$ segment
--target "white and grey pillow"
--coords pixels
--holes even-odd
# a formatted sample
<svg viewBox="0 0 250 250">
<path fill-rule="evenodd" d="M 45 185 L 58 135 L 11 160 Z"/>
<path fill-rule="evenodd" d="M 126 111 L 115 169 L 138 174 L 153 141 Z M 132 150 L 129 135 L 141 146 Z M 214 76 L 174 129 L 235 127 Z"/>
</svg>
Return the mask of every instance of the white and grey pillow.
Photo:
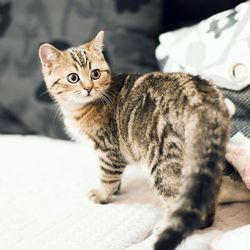
<svg viewBox="0 0 250 250">
<path fill-rule="evenodd" d="M 233 124 L 232 135 L 239 131 L 243 132 L 246 136 L 250 137 L 250 45 L 250 0 L 239 5 L 235 8 L 215 15 L 193 26 L 180 29 L 175 31 L 165 33 L 159 36 L 160 44 L 156 50 L 156 56 L 162 71 L 185 71 L 194 74 L 198 74 L 213 81 L 218 86 L 221 88 L 224 95 L 233 101 L 236 106 L 236 113 L 234 117 Z"/>
</svg>

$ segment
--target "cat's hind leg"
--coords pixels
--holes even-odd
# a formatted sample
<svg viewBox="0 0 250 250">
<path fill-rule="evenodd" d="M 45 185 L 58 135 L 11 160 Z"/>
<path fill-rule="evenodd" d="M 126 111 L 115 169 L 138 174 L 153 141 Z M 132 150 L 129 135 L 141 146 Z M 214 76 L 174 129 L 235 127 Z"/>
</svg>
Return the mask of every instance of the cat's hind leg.
<svg viewBox="0 0 250 250">
<path fill-rule="evenodd" d="M 164 160 L 160 160 L 160 159 L 151 166 L 151 173 L 154 187 L 155 187 L 158 196 L 162 202 L 164 207 L 165 213 L 164 217 L 155 225 L 154 230 L 154 234 L 158 236 L 166 228 L 168 223 L 171 219 L 169 215 L 175 203 L 175 198 L 177 194 L 181 179 L 180 175 L 182 166 L 182 160 L 174 158 L 169 158 Z"/>
</svg>

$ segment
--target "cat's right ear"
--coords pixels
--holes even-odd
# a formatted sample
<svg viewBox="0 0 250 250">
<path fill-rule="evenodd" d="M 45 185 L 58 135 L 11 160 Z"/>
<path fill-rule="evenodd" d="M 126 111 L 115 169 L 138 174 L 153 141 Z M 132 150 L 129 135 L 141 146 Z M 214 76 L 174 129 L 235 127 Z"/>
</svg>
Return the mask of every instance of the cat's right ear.
<svg viewBox="0 0 250 250">
<path fill-rule="evenodd" d="M 62 52 L 51 45 L 47 43 L 43 44 L 42 44 L 39 49 L 39 55 L 42 66 L 44 70 L 48 73 L 50 73 L 53 69 L 59 65 L 62 57 Z"/>
</svg>

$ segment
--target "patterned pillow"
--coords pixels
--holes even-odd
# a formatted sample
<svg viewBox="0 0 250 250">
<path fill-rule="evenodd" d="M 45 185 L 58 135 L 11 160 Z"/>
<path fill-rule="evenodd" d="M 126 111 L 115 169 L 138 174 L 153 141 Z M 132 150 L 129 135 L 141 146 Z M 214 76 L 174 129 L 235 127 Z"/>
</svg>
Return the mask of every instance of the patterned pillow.
<svg viewBox="0 0 250 250">
<path fill-rule="evenodd" d="M 232 135 L 239 131 L 250 137 L 250 85 L 250 48 L 250 2 L 248 1 L 239 5 L 235 8 L 215 15 L 205 20 L 194 26 L 183 28 L 172 32 L 168 32 L 160 35 L 160 44 L 157 48 L 156 55 L 160 66 L 163 71 L 185 71 L 195 74 L 199 74 L 206 78 L 211 79 L 217 86 L 221 87 L 224 95 L 233 101 L 236 106 L 236 113 L 234 117 Z"/>
<path fill-rule="evenodd" d="M 31 0 L 13 1 L 9 0 L 0 3 L 0 123 L 0 132 L 5 133 L 40 134 L 63 138 L 64 134 L 60 120 L 55 107 L 47 93 L 43 82 L 37 55 L 39 44 L 43 42 L 49 42 L 61 49 L 65 49 L 70 46 L 80 44 L 92 38 L 101 29 L 106 30 L 105 45 L 105 52 L 114 72 L 137 71 L 150 71 L 158 68 L 154 53 L 157 39 L 157 31 L 160 25 L 161 13 L 161 0 L 141 0 L 137 1 L 125 0 L 62 0 L 59 5 L 57 0 Z M 156 14 L 151 18 L 152 10 Z M 127 51 L 135 51 L 128 54 Z"/>
</svg>

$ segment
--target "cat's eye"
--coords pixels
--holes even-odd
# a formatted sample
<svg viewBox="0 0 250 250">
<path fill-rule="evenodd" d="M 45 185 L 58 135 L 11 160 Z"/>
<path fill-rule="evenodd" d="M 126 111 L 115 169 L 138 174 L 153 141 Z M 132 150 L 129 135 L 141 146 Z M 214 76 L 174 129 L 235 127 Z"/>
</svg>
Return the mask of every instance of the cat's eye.
<svg viewBox="0 0 250 250">
<path fill-rule="evenodd" d="M 99 69 L 95 69 L 91 71 L 91 78 L 92 80 L 96 80 L 100 78 L 101 74 L 101 73 Z"/>
<path fill-rule="evenodd" d="M 66 77 L 68 81 L 68 82 L 73 83 L 73 84 L 78 82 L 80 79 L 78 75 L 79 74 L 73 73 L 70 74 Z"/>
</svg>

